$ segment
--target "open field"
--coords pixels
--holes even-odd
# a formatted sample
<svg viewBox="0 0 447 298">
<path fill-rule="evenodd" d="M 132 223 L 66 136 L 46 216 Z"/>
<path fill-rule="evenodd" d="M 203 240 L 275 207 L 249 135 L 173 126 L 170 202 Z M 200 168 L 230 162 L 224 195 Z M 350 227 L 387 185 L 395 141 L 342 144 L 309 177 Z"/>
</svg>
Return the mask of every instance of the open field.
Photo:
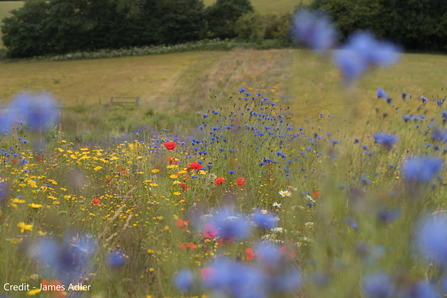
<svg viewBox="0 0 447 298">
<path fill-rule="evenodd" d="M 392 91 L 390 95 L 397 98 L 403 89 L 418 98 L 423 94 L 428 97 L 440 95 L 442 97 L 444 71 L 441 66 L 446 63 L 447 57 L 439 55 L 409 54 L 404 55 L 401 62 L 392 68 L 374 70 L 362 78 L 346 93 L 337 70 L 329 60 L 316 57 L 306 50 L 269 50 L 261 51 L 240 49 L 227 52 L 190 52 L 150 56 L 107 59 L 52 62 L 41 62 L 0 64 L 0 71 L 5 74 L 0 80 L 0 96 L 5 102 L 21 90 L 39 91 L 46 90 L 52 92 L 65 106 L 72 106 L 77 112 L 74 120 L 85 124 L 87 128 L 90 123 L 100 125 L 99 119 L 106 119 L 108 115 L 115 115 L 111 124 L 131 126 L 142 121 L 148 121 L 152 112 L 182 116 L 191 124 L 199 120 L 195 111 L 208 107 L 216 100 L 224 100 L 236 90 L 245 87 L 250 91 L 258 91 L 284 105 L 290 105 L 298 120 L 322 112 L 336 114 L 349 112 L 352 117 L 362 117 L 371 105 L 378 85 Z M 99 97 L 102 105 L 107 104 L 112 96 L 141 96 L 141 108 L 128 107 L 120 108 L 113 112 L 99 108 Z M 156 97 L 175 99 L 171 101 L 157 99 Z M 89 112 L 89 104 L 96 104 Z"/>
<path fill-rule="evenodd" d="M 29 284 L 31 289 L 19 297 L 72 297 L 78 283 L 92 287 L 86 296 L 103 297 L 252 297 L 363 297 L 367 298 L 398 297 L 433 298 L 444 292 L 447 239 L 445 154 L 447 138 L 442 103 L 432 99 L 430 95 L 445 94 L 441 89 L 446 56 L 406 55 L 400 64 L 390 69 L 373 71 L 359 81 L 356 88 L 342 90 L 339 76 L 330 64 L 303 51 L 282 50 L 260 51 L 237 50 L 230 52 L 177 54 L 160 56 L 166 67 L 147 57 L 63 62 L 3 64 L 1 70 L 18 71 L 2 83 L 22 88 L 27 79 L 14 79 L 22 74 L 49 89 L 53 78 L 61 82 L 60 97 L 69 104 L 74 88 L 62 77 L 72 75 L 80 93 L 95 92 L 89 80 L 100 87 L 97 92 L 115 91 L 131 94 L 119 78 L 139 91 L 152 87 L 154 94 L 186 94 L 179 103 L 179 115 L 191 113 L 199 117 L 200 127 L 176 131 L 167 126 L 152 127 L 138 117 L 143 109 L 114 107 L 107 111 L 121 117 L 117 122 L 142 121 L 128 131 L 108 131 L 97 136 L 86 130 L 76 139 L 67 135 L 59 142 L 53 128 L 43 125 L 50 111 L 39 111 L 21 102 L 11 114 L 14 118 L 3 130 L 0 145 L 3 160 L 0 166 L 0 279 L 12 285 Z M 122 70 L 126 65 L 139 71 L 108 77 L 111 83 L 99 84 L 102 76 Z M 374 93 L 381 86 L 395 99 L 389 103 Z M 407 102 L 399 98 L 402 87 L 414 95 Z M 39 284 L 65 286 L 51 294 Z M 16 131 L 12 125 L 19 117 L 24 120 Z M 145 79 L 134 85 L 132 79 L 139 76 Z M 421 92 L 430 99 L 421 105 Z M 83 105 L 74 105 L 72 111 L 76 112 Z"/>
</svg>

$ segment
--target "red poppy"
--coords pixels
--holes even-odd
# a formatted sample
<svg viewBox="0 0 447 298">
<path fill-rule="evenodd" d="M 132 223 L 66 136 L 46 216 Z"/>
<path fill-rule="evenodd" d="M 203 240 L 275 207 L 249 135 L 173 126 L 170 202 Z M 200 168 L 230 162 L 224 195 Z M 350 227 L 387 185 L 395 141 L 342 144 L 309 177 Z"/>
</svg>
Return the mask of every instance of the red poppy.
<svg viewBox="0 0 447 298">
<path fill-rule="evenodd" d="M 187 166 L 187 169 L 188 173 L 190 169 L 198 170 L 202 169 L 202 165 L 201 164 L 197 162 L 194 162 L 192 163 Z"/>
<path fill-rule="evenodd" d="M 175 146 L 176 148 L 176 143 L 172 141 L 168 141 L 170 142 L 165 142 L 164 144 L 167 149 L 170 150 L 174 150 Z"/>
<path fill-rule="evenodd" d="M 183 182 L 179 185 L 183 188 L 183 192 L 187 191 L 188 186 L 187 186 L 185 182 Z"/>
<path fill-rule="evenodd" d="M 190 220 L 186 221 L 180 220 L 182 219 L 177 219 L 176 222 L 176 226 L 183 229 L 182 230 L 182 231 L 186 231 L 188 227 Z"/>
<path fill-rule="evenodd" d="M 210 267 L 206 268 L 204 268 L 200 270 L 200 272 L 202 276 L 202 278 L 206 281 L 208 281 L 215 273 L 216 272 L 214 268 Z"/>
<path fill-rule="evenodd" d="M 182 243 L 181 246 L 181 248 L 185 250 L 188 249 L 192 249 L 192 250 L 196 249 L 196 246 L 192 243 Z"/>
<path fill-rule="evenodd" d="M 42 157 L 38 156 L 36 156 L 35 159 L 40 162 L 42 161 Z"/>
<path fill-rule="evenodd" d="M 51 282 L 45 281 L 47 280 L 42 280 L 41 285 L 42 283 L 42 289 L 44 292 L 48 292 L 51 293 L 50 296 L 52 298 L 62 298 L 66 296 L 65 292 L 64 294 L 63 292 L 64 288 L 61 283 L 57 280 L 55 280 Z"/>
<path fill-rule="evenodd" d="M 15 164 L 19 161 L 16 159 L 12 161 L 12 164 Z"/>
<path fill-rule="evenodd" d="M 319 198 L 319 196 L 318 192 L 313 192 L 313 195 L 316 197 L 314 198 Z"/>
<path fill-rule="evenodd" d="M 237 182 L 235 183 L 239 186 L 242 186 L 246 184 L 247 182 L 246 183 L 245 178 L 241 177 L 242 178 L 237 178 Z"/>
<path fill-rule="evenodd" d="M 219 234 L 217 228 L 214 226 L 210 224 L 206 224 L 203 230 L 202 238 L 209 238 L 214 239 L 216 235 L 218 235 Z"/>
<path fill-rule="evenodd" d="M 98 205 L 102 202 L 98 199 L 94 198 L 92 201 L 92 204 L 94 205 Z"/>
<path fill-rule="evenodd" d="M 228 243 L 233 243 L 236 238 L 229 238 L 231 239 L 223 240 L 225 239 L 221 239 L 216 243 L 221 246 L 222 245 Z"/>
<path fill-rule="evenodd" d="M 295 258 L 296 256 L 295 252 L 293 250 L 289 255 L 290 258 Z M 287 249 L 286 246 L 280 248 L 280 253 L 283 254 L 286 250 Z"/>
<path fill-rule="evenodd" d="M 172 157 L 170 157 L 165 160 L 169 161 L 170 165 L 172 165 L 173 161 L 176 166 L 178 162 L 176 159 L 176 158 Z"/>
<path fill-rule="evenodd" d="M 215 183 L 215 185 L 219 185 L 225 183 L 225 178 L 221 177 L 217 177 L 219 178 L 216 178 Z"/>
<path fill-rule="evenodd" d="M 248 248 L 247 247 L 246 252 L 248 255 L 247 257 L 247 261 L 250 261 L 258 255 L 256 254 L 254 254 L 252 249 Z"/>
</svg>

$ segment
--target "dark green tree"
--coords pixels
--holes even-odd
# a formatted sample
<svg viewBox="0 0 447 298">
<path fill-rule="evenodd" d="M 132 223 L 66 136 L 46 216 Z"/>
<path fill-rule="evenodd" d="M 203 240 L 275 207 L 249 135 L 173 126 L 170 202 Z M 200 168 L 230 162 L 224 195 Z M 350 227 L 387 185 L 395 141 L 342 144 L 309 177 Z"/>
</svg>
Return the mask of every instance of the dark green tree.
<svg viewBox="0 0 447 298">
<path fill-rule="evenodd" d="M 214 4 L 208 7 L 205 11 L 206 18 L 209 28 L 210 33 L 212 37 L 217 37 L 222 39 L 229 38 L 233 38 L 237 36 L 234 30 L 236 20 L 243 15 L 250 12 L 254 12 L 253 6 L 249 0 L 217 0 Z"/>
<path fill-rule="evenodd" d="M 446 20 L 447 12 L 447 1 L 431 0 L 384 0 L 386 5 L 389 9 L 391 17 L 391 26 L 389 34 L 390 38 L 402 44 L 408 49 L 423 50 L 446 50 L 447 42 L 447 24 Z"/>
<path fill-rule="evenodd" d="M 390 12 L 384 4 L 384 0 L 316 0 L 312 3 L 311 7 L 315 9 L 320 9 L 326 11 L 332 18 L 336 26 L 340 31 L 342 40 L 346 38 L 353 32 L 359 30 L 372 30 L 378 37 L 382 37 L 386 35 L 390 28 Z"/>
<path fill-rule="evenodd" d="M 122 0 L 27 0 L 23 7 L 12 12 L 12 16 L 4 19 L 3 34 L 3 41 L 8 50 L 9 57 L 24 57 L 49 54 L 58 54 L 77 51 L 90 51 L 100 49 L 109 49 L 136 46 L 181 43 L 198 40 L 206 35 L 205 30 L 204 5 L 201 0 L 132 0 L 126 3 Z"/>
</svg>

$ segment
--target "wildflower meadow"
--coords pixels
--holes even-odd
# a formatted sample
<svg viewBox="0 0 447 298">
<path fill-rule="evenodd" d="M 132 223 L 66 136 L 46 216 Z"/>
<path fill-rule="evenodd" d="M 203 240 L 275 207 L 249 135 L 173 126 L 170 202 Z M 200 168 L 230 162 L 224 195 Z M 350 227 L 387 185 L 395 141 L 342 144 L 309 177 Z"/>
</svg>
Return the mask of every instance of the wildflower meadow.
<svg viewBox="0 0 447 298">
<path fill-rule="evenodd" d="M 325 113 L 308 114 L 303 120 L 296 119 L 288 106 L 264 95 L 262 90 L 251 94 L 242 86 L 233 96 L 217 101 L 210 97 L 198 125 L 186 132 L 152 127 L 143 123 L 124 132 L 107 133 L 101 136 L 64 137 L 59 140 L 55 133 L 60 111 L 51 94 L 19 93 L 6 104 L 0 117 L 1 138 L 0 195 L 0 267 L 1 295 L 8 297 L 268 297 L 355 297 L 379 298 L 404 297 L 425 298 L 444 297 L 447 293 L 447 235 L 445 155 L 447 151 L 447 113 L 443 106 L 445 98 L 435 95 L 412 94 L 398 90 L 386 90 L 377 85 L 377 94 L 369 99 L 372 107 L 357 121 Z M 335 40 L 336 33 L 327 17 L 302 11 L 294 24 L 296 40 L 308 45 L 322 60 L 331 57 L 339 68 L 347 89 L 355 87 L 355 80 L 369 69 L 398 63 L 401 49 L 390 42 L 378 40 L 369 32 L 357 32 L 339 47 Z"/>
</svg>

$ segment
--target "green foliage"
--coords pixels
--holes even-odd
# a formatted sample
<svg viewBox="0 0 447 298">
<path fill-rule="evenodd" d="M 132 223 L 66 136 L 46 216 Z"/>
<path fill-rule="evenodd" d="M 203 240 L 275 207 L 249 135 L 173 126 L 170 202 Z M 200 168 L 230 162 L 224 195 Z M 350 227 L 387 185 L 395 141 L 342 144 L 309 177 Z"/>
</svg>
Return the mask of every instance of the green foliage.
<svg viewBox="0 0 447 298">
<path fill-rule="evenodd" d="M 405 0 L 401 1 L 389 0 L 385 0 L 384 3 L 390 10 L 392 23 L 389 34 L 389 37 L 403 44 L 409 49 L 426 50 L 446 50 L 447 42 L 447 2 L 434 0 Z"/>
<path fill-rule="evenodd" d="M 206 18 L 209 27 L 210 33 L 213 37 L 217 37 L 223 39 L 228 38 L 232 38 L 236 37 L 235 27 L 235 23 L 239 17 L 245 14 L 250 12 L 254 12 L 254 10 L 250 0 L 217 0 L 216 3 L 206 8 L 205 13 Z"/>
<path fill-rule="evenodd" d="M 327 11 L 334 21 L 337 27 L 340 30 L 343 40 L 354 31 L 367 29 L 372 31 L 379 37 L 385 37 L 401 44 L 408 50 L 446 50 L 447 40 L 447 2 L 435 0 L 402 0 L 398 1 L 394 0 L 314 0 L 310 7 L 313 9 L 319 9 Z"/>
<path fill-rule="evenodd" d="M 390 24 L 390 16 L 384 4 L 384 0 L 315 0 L 311 7 L 324 10 L 330 14 L 341 34 L 343 39 L 347 38 L 354 31 L 361 29 L 365 29 L 373 31 L 378 37 L 382 37 L 389 30 Z"/>
<path fill-rule="evenodd" d="M 184 43 L 198 40 L 204 36 L 204 6 L 201 0 L 174 0 L 170 1 L 154 0 L 134 1 L 127 5 L 115 0 L 100 0 L 89 2 L 82 0 L 52 0 L 48 1 L 40 0 L 28 0 L 22 8 L 12 11 L 12 16 L 4 19 L 4 25 L 2 29 L 4 45 L 8 48 L 8 54 L 10 58 L 25 57 L 48 54 L 59 54 L 80 51 L 91 51 L 101 49 L 112 49 L 135 46 Z"/>
<path fill-rule="evenodd" d="M 289 37 L 288 32 L 291 21 L 291 14 L 280 15 L 271 13 L 267 14 L 262 14 L 258 12 L 253 13 L 249 13 L 244 15 L 237 20 L 235 24 L 235 32 L 240 39 L 254 41 L 258 41 L 270 39 L 275 39 L 284 42 L 289 42 Z"/>
</svg>

